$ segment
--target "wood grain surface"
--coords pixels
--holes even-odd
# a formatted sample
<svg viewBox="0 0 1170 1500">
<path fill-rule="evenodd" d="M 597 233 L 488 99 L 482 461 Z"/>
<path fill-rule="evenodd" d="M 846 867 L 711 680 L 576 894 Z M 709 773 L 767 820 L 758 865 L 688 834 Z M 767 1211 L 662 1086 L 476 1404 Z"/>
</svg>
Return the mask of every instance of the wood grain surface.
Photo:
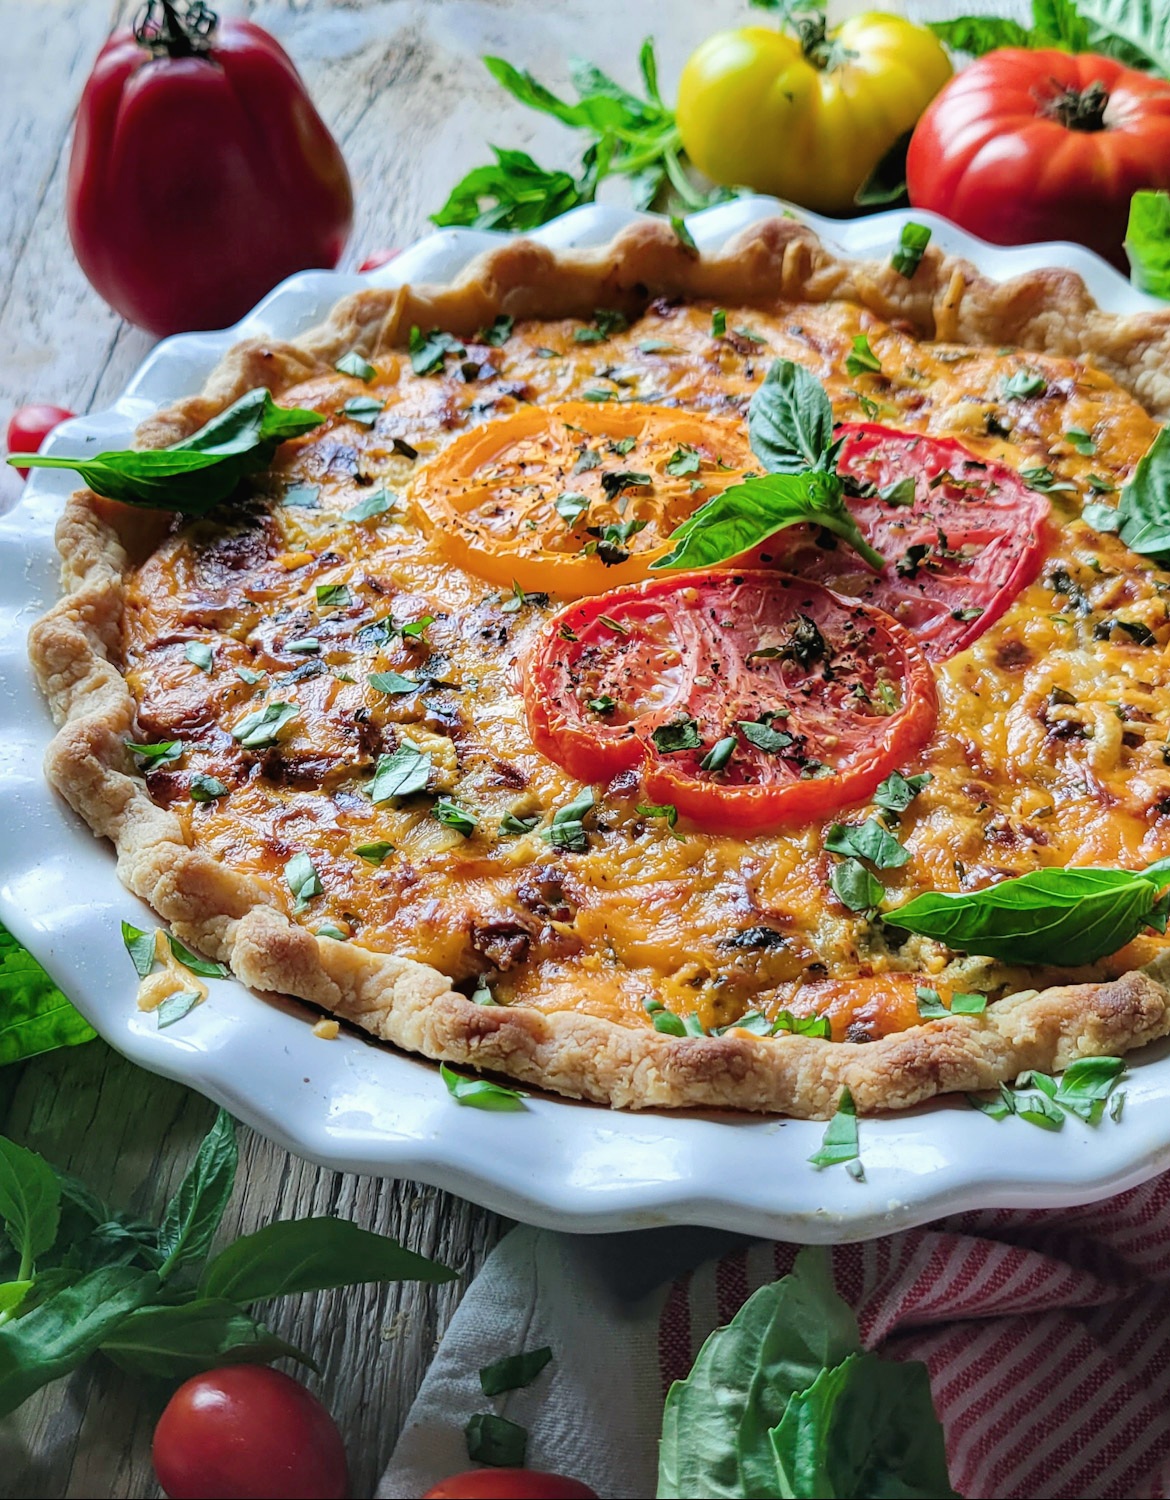
<svg viewBox="0 0 1170 1500">
<path fill-rule="evenodd" d="M 422 0 L 275 0 L 220 8 L 250 16 L 275 33 L 297 63 L 351 164 L 359 214 L 347 265 L 380 246 L 411 244 L 461 173 L 486 158 L 488 141 L 529 150 L 545 165 L 572 165 L 576 149 L 568 131 L 516 104 L 492 83 L 477 58 L 496 51 L 566 90 L 568 56 L 587 56 L 631 86 L 641 37 L 654 35 L 668 97 L 687 54 L 702 37 L 724 25 L 769 22 L 741 0 Z M 152 344 L 149 336 L 126 325 L 93 294 L 73 260 L 64 227 L 63 193 L 73 115 L 84 80 L 107 33 L 138 6 L 104 0 L 0 0 L 0 425 L 21 401 L 44 400 L 85 412 L 114 400 Z M 240 1176 L 223 1231 L 230 1238 L 278 1218 L 330 1213 L 350 1218 L 459 1269 L 460 1279 L 445 1287 L 358 1288 L 290 1299 L 265 1317 L 277 1333 L 312 1352 L 323 1372 L 315 1386 L 338 1420 L 350 1454 L 354 1496 L 371 1494 L 435 1346 L 469 1280 L 506 1226 L 499 1218 L 435 1189 L 323 1171 L 242 1129 Z M 177 1181 L 214 1114 L 205 1098 L 131 1066 L 99 1041 L 0 1072 L 0 1125 L 123 1206 L 154 1214 Z M 149 1461 L 150 1431 L 165 1391 L 151 1390 L 99 1360 L 44 1390 L 0 1426 L 0 1497 L 153 1497 L 159 1493 Z M 980 8 L 1018 15 L 1021 5 L 924 1 L 881 7 L 936 17 Z M 0 471 L 0 511 L 19 495 L 19 480 Z M 836 17 L 868 6 L 834 6 Z"/>
</svg>

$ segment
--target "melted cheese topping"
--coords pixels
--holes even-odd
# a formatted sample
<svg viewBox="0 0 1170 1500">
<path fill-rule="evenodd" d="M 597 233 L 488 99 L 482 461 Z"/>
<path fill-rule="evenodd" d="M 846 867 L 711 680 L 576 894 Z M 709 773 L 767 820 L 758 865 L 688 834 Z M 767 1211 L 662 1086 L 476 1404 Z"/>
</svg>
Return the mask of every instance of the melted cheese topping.
<svg viewBox="0 0 1170 1500">
<path fill-rule="evenodd" d="M 1077 518 L 1083 501 L 1125 481 L 1157 432 L 1153 419 L 1100 372 L 1065 359 L 917 342 L 847 303 L 726 310 L 727 337 L 711 336 L 711 307 L 656 305 L 629 330 L 584 343 L 574 322 L 518 324 L 503 348 L 472 344 L 440 374 L 420 378 L 399 356 L 383 358 L 371 383 L 332 374 L 283 393 L 280 401 L 330 414 L 326 425 L 281 450 L 278 466 L 228 521 L 200 521 L 175 532 L 129 579 L 125 668 L 138 703 L 139 741 L 181 738 L 185 757 L 146 776 L 153 797 L 177 811 L 192 842 L 260 881 L 274 906 L 316 931 L 326 924 L 367 947 L 411 955 L 504 1004 L 583 1010 L 645 1027 L 648 997 L 712 1027 L 732 1024 L 750 1009 L 829 1013 L 834 1036 L 864 1039 L 918 1023 L 915 986 L 1003 993 L 1036 978 L 914 938 L 900 950 L 831 895 L 822 824 L 746 841 L 697 833 L 639 813 L 635 778 L 601 790 L 586 852 L 563 852 L 541 836 L 553 813 L 582 789 L 530 744 L 517 678 L 522 650 L 558 601 L 511 594 L 452 564 L 411 498 L 412 477 L 459 433 L 530 403 L 637 401 L 738 418 L 775 356 L 800 361 L 825 382 L 839 420 L 869 420 L 962 440 L 980 455 L 1054 474 L 1052 543 L 1041 576 L 971 648 L 936 669 L 941 707 L 934 739 L 907 772 L 933 772 L 898 828 L 911 860 L 883 876 L 893 902 L 925 890 L 969 890 L 1049 864 L 1140 866 L 1170 853 L 1168 578 Z M 426 794 L 374 803 L 369 792 L 375 763 L 406 740 L 430 757 Z M 278 703 L 293 709 L 272 744 L 245 748 L 232 733 L 246 717 Z M 853 335 L 866 331 L 882 373 L 846 374 Z M 322 891 L 293 893 L 284 870 L 297 855 L 308 855 Z M 1159 940 L 1143 938 L 1092 972 L 1117 972 L 1149 957 Z M 449 798 L 476 820 L 470 836 L 434 817 L 436 796 Z M 371 426 L 347 418 L 340 408 L 356 395 L 386 403 Z M 1013 399 L 1004 384 L 1021 370 L 1043 375 L 1044 394 Z M 360 522 L 345 515 L 384 486 L 393 506 Z M 393 671 L 418 688 L 377 692 L 367 677 Z M 194 777 L 216 777 L 227 794 L 192 801 Z M 186 656 L 193 641 L 213 648 L 210 672 Z M 1090 432 L 1096 451 L 1085 457 L 1066 432 Z M 538 820 L 520 834 L 508 818 Z"/>
</svg>

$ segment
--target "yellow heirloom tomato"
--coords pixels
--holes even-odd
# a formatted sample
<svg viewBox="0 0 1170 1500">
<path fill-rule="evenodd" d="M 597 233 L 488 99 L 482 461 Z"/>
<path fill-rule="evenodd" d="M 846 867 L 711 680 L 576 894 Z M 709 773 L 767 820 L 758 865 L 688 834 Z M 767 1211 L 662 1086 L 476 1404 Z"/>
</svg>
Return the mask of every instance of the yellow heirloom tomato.
<svg viewBox="0 0 1170 1500">
<path fill-rule="evenodd" d="M 825 213 L 843 212 L 853 207 L 855 194 L 899 137 L 909 131 L 953 71 L 945 52 L 932 33 L 897 16 L 867 12 L 826 33 L 823 15 L 797 18 L 797 36 L 758 26 L 710 36 L 689 58 L 680 81 L 677 122 L 687 154 L 700 170 L 719 183 L 770 193 Z"/>
</svg>

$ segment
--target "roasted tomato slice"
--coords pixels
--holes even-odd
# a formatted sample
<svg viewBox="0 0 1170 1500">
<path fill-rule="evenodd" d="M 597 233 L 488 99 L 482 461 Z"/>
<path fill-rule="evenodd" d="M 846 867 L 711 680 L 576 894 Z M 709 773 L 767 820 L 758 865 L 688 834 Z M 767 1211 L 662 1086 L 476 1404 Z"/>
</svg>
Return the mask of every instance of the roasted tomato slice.
<svg viewBox="0 0 1170 1500">
<path fill-rule="evenodd" d="M 930 736 L 938 713 L 933 673 L 914 637 L 881 610 L 805 580 L 762 570 L 723 570 L 683 575 L 616 591 L 565 607 L 543 629 L 524 677 L 529 726 L 536 745 L 580 780 L 597 781 L 640 763 L 644 793 L 655 803 L 670 804 L 703 829 L 747 835 L 824 817 L 869 795 L 889 772 L 910 760 Z"/>
<path fill-rule="evenodd" d="M 808 527 L 778 533 L 754 555 L 800 577 L 816 579 L 837 591 L 874 604 L 912 631 L 931 660 L 944 661 L 967 647 L 1007 609 L 1019 591 L 1037 576 L 1043 561 L 1048 499 L 1027 487 L 1013 469 L 993 461 L 985 461 L 954 440 L 930 438 L 871 424 L 848 424 L 837 429 L 842 442 L 837 469 L 862 493 L 847 502 L 866 539 L 889 561 L 878 577 L 843 543 L 826 546 Z"/>
<path fill-rule="evenodd" d="M 530 406 L 461 434 L 420 472 L 411 491 L 428 527 L 452 563 L 499 585 L 577 597 L 597 593 L 647 577 L 651 563 L 667 551 L 669 534 L 701 504 L 755 467 L 743 422 L 648 405 L 574 402 L 543 409 Z"/>
</svg>

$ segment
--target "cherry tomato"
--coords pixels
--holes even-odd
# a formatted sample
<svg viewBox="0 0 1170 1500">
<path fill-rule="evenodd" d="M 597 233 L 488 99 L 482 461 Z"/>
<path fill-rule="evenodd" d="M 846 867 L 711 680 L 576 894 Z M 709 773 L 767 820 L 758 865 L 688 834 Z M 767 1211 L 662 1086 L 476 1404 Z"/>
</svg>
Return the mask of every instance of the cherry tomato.
<svg viewBox="0 0 1170 1500">
<path fill-rule="evenodd" d="M 523 1469 L 483 1468 L 465 1472 L 445 1479 L 425 1493 L 424 1500 L 597 1500 L 596 1492 L 579 1481 L 559 1475 Z"/>
<path fill-rule="evenodd" d="M 364 259 L 357 269 L 361 273 L 370 272 L 393 260 L 402 252 L 397 248 L 377 249 Z"/>
<path fill-rule="evenodd" d="M 943 214 L 974 234 L 999 245 L 1066 239 L 1087 245 L 1125 270 L 1123 245 L 1131 197 L 1139 189 L 1170 189 L 1170 82 L 1096 54 L 1009 48 L 993 51 L 959 72 L 928 106 L 912 137 L 907 160 L 907 186 L 913 205 Z"/>
<path fill-rule="evenodd" d="M 38 452 L 47 437 L 57 425 L 75 415 L 70 410 L 50 404 L 34 403 L 17 408 L 11 416 L 6 433 L 7 451 L 12 454 L 32 454 Z M 30 471 L 24 467 L 18 467 L 16 471 L 25 479 Z"/>
<path fill-rule="evenodd" d="M 669 550 L 668 535 L 700 505 L 755 466 L 742 421 L 696 416 L 680 410 L 638 403 L 620 405 L 567 402 L 545 409 L 529 406 L 461 434 L 427 465 L 412 490 L 437 544 L 453 563 L 506 589 L 517 583 L 527 591 L 549 591 L 569 597 L 595 594 L 648 577 L 651 564 Z"/>
<path fill-rule="evenodd" d="M 910 434 L 869 423 L 840 426 L 839 472 L 865 493 L 847 503 L 865 539 L 889 561 L 877 578 L 852 550 L 841 544 L 829 547 L 808 528 L 792 528 L 765 542 L 752 556 L 880 608 L 912 632 L 931 661 L 943 661 L 965 649 L 1003 614 L 1017 594 L 1038 575 L 1045 556 L 1044 533 L 1050 506 L 1046 497 L 1026 487 L 1013 468 L 983 460 L 957 442 Z"/>
<path fill-rule="evenodd" d="M 167 1404 L 154 1432 L 152 1456 L 158 1481 L 171 1500 L 343 1500 L 348 1491 L 347 1465 L 341 1437 L 329 1413 L 305 1387 L 285 1374 L 265 1366 L 238 1364 L 198 1375 L 182 1384 Z"/>
<path fill-rule="evenodd" d="M 529 726 L 535 745 L 582 781 L 596 781 L 641 763 L 643 791 L 651 802 L 669 804 L 706 830 L 746 835 L 819 818 L 866 797 L 889 772 L 910 760 L 930 736 L 938 713 L 933 673 L 913 636 L 885 612 L 803 579 L 757 570 L 719 570 L 663 579 L 577 602 L 552 617 L 539 636 L 523 681 Z"/>
</svg>

